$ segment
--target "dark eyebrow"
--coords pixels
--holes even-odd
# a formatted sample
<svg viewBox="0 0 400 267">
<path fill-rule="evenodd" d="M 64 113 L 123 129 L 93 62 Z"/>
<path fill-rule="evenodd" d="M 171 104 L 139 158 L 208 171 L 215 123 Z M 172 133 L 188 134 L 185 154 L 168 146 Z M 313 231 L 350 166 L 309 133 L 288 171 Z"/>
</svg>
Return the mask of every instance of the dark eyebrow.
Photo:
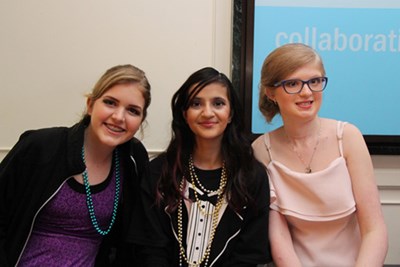
<svg viewBox="0 0 400 267">
<path fill-rule="evenodd" d="M 108 98 L 117 102 L 121 102 L 119 100 L 109 95 L 103 95 L 104 98 Z"/>
<path fill-rule="evenodd" d="M 213 99 L 215 100 L 219 100 L 226 101 L 230 101 L 228 100 L 230 99 L 223 97 L 218 96 Z"/>
</svg>

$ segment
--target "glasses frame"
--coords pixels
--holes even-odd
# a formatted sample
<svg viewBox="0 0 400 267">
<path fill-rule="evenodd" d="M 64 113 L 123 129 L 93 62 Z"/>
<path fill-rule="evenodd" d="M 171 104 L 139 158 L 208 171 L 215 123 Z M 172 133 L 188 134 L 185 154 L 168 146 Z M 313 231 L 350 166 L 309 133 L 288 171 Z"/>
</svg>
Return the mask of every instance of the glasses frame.
<svg viewBox="0 0 400 267">
<path fill-rule="evenodd" d="M 328 83 L 328 77 L 322 76 L 320 77 L 315 77 L 310 79 L 306 81 L 299 79 L 293 79 L 283 80 L 274 84 L 274 87 L 278 87 L 282 86 L 282 87 L 287 94 L 297 94 L 301 92 L 304 87 L 305 84 L 307 84 L 308 88 L 313 92 L 322 92 L 326 87 Z M 286 83 L 292 81 L 298 81 L 302 82 L 302 85 L 300 89 L 296 92 L 288 92 L 285 86 Z M 320 90 L 315 90 L 310 87 L 310 81 L 317 79 L 319 79 L 321 78 L 325 79 L 325 83 L 324 87 Z"/>
</svg>

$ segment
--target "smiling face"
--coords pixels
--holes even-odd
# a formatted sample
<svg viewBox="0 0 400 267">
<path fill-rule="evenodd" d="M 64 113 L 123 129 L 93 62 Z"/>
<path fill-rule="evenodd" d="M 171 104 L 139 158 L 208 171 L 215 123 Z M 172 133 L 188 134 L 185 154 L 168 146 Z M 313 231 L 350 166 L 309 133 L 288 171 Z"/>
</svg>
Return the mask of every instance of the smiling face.
<svg viewBox="0 0 400 267">
<path fill-rule="evenodd" d="M 188 109 L 184 112 L 184 116 L 189 127 L 192 131 L 195 137 L 196 142 L 198 143 L 205 140 L 221 141 L 225 130 L 231 119 L 231 111 L 230 102 L 228 97 L 227 88 L 218 83 L 213 83 L 206 86 L 195 96 L 191 100 Z"/>
<path fill-rule="evenodd" d="M 298 70 L 307 65 L 316 65 L 320 73 L 319 76 L 326 76 L 324 65 L 320 56 L 312 47 L 299 43 L 290 43 L 281 46 L 272 51 L 265 59 L 262 65 L 259 92 L 259 109 L 264 116 L 267 122 L 271 122 L 275 115 L 281 113 L 280 109 L 281 107 L 274 102 L 274 98 L 270 96 L 277 90 L 284 90 L 281 86 L 277 87 L 276 84 L 292 77 Z M 312 66 L 313 69 L 316 66 Z"/>
<path fill-rule="evenodd" d="M 88 136 L 98 145 L 107 146 L 112 148 L 126 142 L 132 138 L 140 127 L 143 120 L 143 113 L 145 104 L 145 100 L 143 94 L 142 89 L 138 83 L 124 83 L 115 85 L 109 89 L 99 98 L 94 101 L 92 101 L 90 97 L 87 102 L 87 113 L 91 116 L 90 124 L 88 127 Z"/>
<path fill-rule="evenodd" d="M 272 89 L 270 88 L 266 89 L 266 93 L 269 98 L 277 103 L 279 107 L 281 115 L 284 120 L 291 119 L 301 119 L 312 118 L 317 115 L 322 103 L 322 92 L 312 92 L 306 84 L 304 86 L 300 93 L 294 94 L 290 94 L 286 93 L 282 86 Z M 323 76 L 319 62 L 314 62 L 305 65 L 299 68 L 286 78 L 285 76 L 285 80 L 294 79 L 299 79 L 305 81 L 310 80 L 310 79 Z"/>
</svg>

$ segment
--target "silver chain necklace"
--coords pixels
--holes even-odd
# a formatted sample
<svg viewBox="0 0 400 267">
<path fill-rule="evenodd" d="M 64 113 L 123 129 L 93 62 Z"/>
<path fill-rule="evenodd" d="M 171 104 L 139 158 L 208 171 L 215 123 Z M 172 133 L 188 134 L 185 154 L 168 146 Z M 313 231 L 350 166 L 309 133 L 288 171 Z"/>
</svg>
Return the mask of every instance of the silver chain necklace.
<svg viewBox="0 0 400 267">
<path fill-rule="evenodd" d="M 317 140 L 315 145 L 313 149 L 311 157 L 307 165 L 301 154 L 295 147 L 293 142 L 289 137 L 285 130 L 285 134 L 291 146 L 291 148 L 295 153 L 299 159 L 305 167 L 305 172 L 308 173 L 312 173 L 311 164 L 314 157 L 315 153 L 320 141 L 321 127 L 321 122 L 319 118 L 319 127 L 317 136 Z"/>
</svg>

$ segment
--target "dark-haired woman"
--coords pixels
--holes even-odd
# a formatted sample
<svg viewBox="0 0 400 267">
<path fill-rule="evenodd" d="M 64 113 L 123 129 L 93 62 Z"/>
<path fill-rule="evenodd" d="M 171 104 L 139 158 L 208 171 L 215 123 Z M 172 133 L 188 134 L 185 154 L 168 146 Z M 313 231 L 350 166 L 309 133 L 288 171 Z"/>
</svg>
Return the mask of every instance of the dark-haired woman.
<svg viewBox="0 0 400 267">
<path fill-rule="evenodd" d="M 137 234 L 135 242 L 142 246 L 142 252 L 147 266 L 254 266 L 270 262 L 268 234 L 268 217 L 269 189 L 267 175 L 261 164 L 254 158 L 250 144 L 243 132 L 243 113 L 237 96 L 229 79 L 223 74 L 210 67 L 198 70 L 190 76 L 173 96 L 172 101 L 173 120 L 172 125 L 172 138 L 166 151 L 151 161 L 151 179 L 142 184 L 144 217 L 143 226 Z"/>
</svg>

